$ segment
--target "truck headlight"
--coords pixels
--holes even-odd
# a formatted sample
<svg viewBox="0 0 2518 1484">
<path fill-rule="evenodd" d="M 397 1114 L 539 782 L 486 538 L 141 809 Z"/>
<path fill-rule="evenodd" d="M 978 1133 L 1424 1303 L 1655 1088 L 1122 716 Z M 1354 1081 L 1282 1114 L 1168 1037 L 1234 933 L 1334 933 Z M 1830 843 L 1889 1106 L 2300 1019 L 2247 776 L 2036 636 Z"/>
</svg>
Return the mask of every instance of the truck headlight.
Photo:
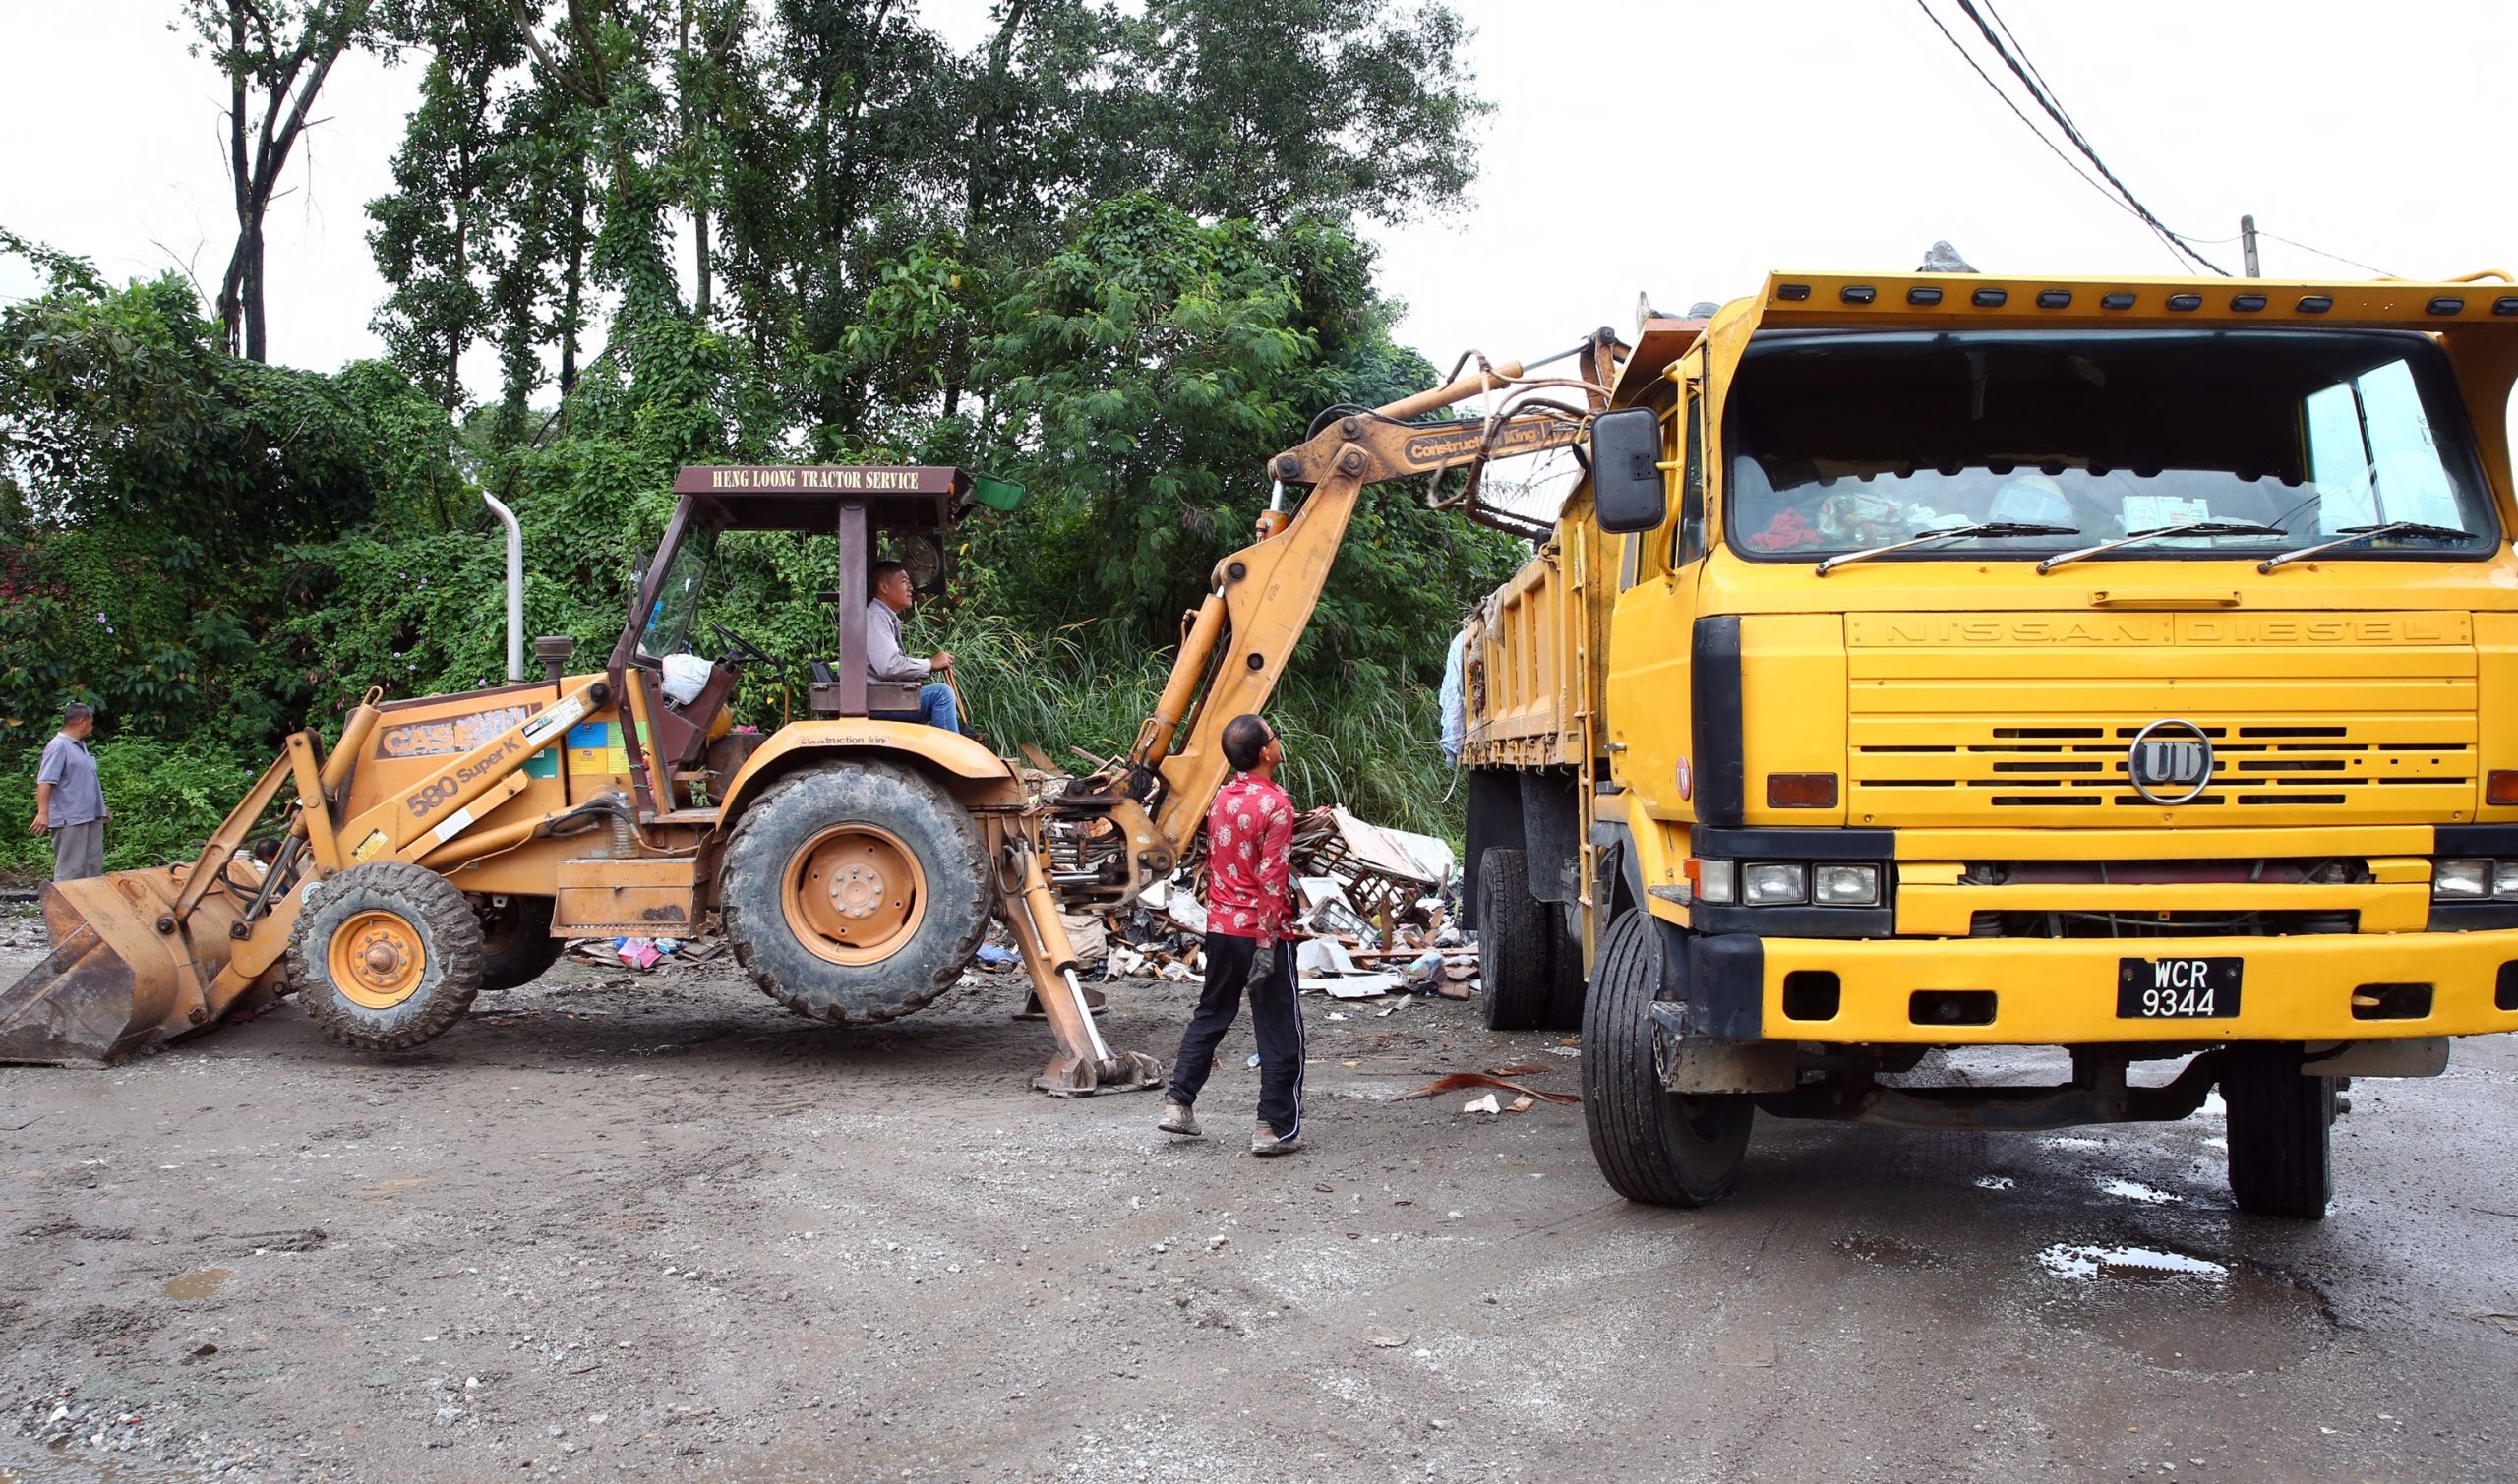
<svg viewBox="0 0 2518 1484">
<path fill-rule="evenodd" d="M 1821 863 L 1814 866 L 1812 874 L 1812 900 L 1820 905 L 1840 906 L 1869 906 L 1878 903 L 1880 895 L 1879 867 L 1871 864 Z"/>
<path fill-rule="evenodd" d="M 1748 906 L 1757 906 L 1801 904 L 1808 900 L 1808 870 L 1802 863 L 1751 863 L 1742 870 L 1742 898 Z"/>
<path fill-rule="evenodd" d="M 2502 899 L 2518 899 L 2518 861 L 2503 860 L 2494 862 L 2492 895 Z"/>
<path fill-rule="evenodd" d="M 2440 860 L 2434 865 L 2433 896 L 2438 899 L 2482 899 L 2491 894 L 2495 872 L 2493 861 L 2486 860 Z"/>
</svg>

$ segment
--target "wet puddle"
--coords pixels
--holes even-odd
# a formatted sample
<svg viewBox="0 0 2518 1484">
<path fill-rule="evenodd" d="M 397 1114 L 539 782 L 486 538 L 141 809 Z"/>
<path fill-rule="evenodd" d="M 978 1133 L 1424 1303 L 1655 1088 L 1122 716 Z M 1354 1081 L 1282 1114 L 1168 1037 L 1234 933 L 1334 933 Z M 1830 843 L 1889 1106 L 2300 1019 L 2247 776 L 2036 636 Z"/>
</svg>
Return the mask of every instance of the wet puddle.
<svg viewBox="0 0 2518 1484">
<path fill-rule="evenodd" d="M 1858 1233 L 1836 1239 L 1832 1244 L 1835 1251 L 1853 1260 L 1884 1267 L 1922 1269 L 1932 1269 L 1947 1266 L 1946 1259 L 1939 1253 L 1872 1234 Z"/>
<path fill-rule="evenodd" d="M 2215 1284 L 2227 1281 L 2230 1268 L 2216 1262 L 2178 1253 L 2138 1247 L 2104 1247 L 2056 1243 L 2038 1253 L 2039 1264 L 2057 1276 L 2078 1279 L 2102 1278 L 2137 1282 L 2156 1282 L 2198 1278 Z"/>
<path fill-rule="evenodd" d="M 2164 1248 L 2056 1242 L 2035 1255 L 2041 1270 L 2070 1286 L 2073 1298 L 2063 1308 L 2075 1328 L 2086 1329 L 2148 1363 L 2163 1369 L 2227 1373 L 2279 1369 L 2306 1357 L 2329 1339 L 2334 1325 L 2321 1297 L 2307 1283 L 2246 1262 L 2230 1263 Z"/>
<path fill-rule="evenodd" d="M 2105 1194 L 2148 1205 L 2181 1204 L 2184 1197 L 2131 1180 L 2118 1177 L 2110 1177 L 2099 1181 L 2099 1187 Z"/>
<path fill-rule="evenodd" d="M 164 1296 L 180 1301 L 202 1300 L 213 1296 L 234 1274 L 229 1270 L 213 1268 L 181 1275 L 166 1281 L 160 1289 Z"/>
</svg>

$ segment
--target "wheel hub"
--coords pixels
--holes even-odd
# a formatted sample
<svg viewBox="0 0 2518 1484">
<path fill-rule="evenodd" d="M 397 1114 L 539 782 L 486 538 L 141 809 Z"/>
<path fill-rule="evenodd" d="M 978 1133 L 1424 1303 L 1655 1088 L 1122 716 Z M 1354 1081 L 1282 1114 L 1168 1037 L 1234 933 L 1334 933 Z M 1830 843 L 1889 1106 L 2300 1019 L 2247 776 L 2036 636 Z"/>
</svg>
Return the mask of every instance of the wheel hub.
<svg viewBox="0 0 2518 1484">
<path fill-rule="evenodd" d="M 352 1002 L 371 1009 L 390 1009 L 408 999 L 420 986 L 426 967 L 426 951 L 417 927 L 394 912 L 372 909 L 350 917 L 335 929 L 327 950 L 328 967 L 333 984 Z"/>
<path fill-rule="evenodd" d="M 925 877 L 917 858 L 897 836 L 872 824 L 855 822 L 831 827 L 812 838 L 793 859 L 782 903 L 787 920 L 802 945 L 828 962 L 852 965 L 879 962 L 909 943 L 924 917 Z"/>
</svg>

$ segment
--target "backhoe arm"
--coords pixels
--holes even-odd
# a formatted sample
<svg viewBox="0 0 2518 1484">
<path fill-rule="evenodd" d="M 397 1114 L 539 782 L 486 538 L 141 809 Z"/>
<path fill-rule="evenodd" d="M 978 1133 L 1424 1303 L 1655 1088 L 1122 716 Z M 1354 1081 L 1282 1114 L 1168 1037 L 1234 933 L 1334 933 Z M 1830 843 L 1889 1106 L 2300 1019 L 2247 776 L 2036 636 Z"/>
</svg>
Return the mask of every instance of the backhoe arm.
<svg viewBox="0 0 2518 1484">
<path fill-rule="evenodd" d="M 1589 414 L 1603 405 L 1624 348 L 1603 329 L 1580 346 L 1581 379 L 1529 380 L 1518 362 L 1479 368 L 1443 386 L 1341 419 L 1270 461 L 1268 473 L 1279 485 L 1312 486 L 1289 522 L 1274 507 L 1260 519 L 1261 539 L 1222 560 L 1215 567 L 1208 596 L 1187 623 L 1168 683 L 1127 755 L 1082 790 L 1153 801 L 1152 823 L 1175 860 L 1200 827 L 1207 805 L 1230 769 L 1220 748 L 1221 732 L 1233 717 L 1263 708 L 1313 614 L 1362 490 L 1379 482 L 1469 466 L 1471 481 L 1444 505 L 1465 505 L 1474 491 L 1475 472 L 1488 460 L 1574 445 L 1585 436 Z M 1405 419 L 1476 396 L 1511 395 L 1495 415 L 1434 424 L 1411 424 Z M 1582 395 L 1581 407 L 1534 393 L 1566 387 Z"/>
</svg>

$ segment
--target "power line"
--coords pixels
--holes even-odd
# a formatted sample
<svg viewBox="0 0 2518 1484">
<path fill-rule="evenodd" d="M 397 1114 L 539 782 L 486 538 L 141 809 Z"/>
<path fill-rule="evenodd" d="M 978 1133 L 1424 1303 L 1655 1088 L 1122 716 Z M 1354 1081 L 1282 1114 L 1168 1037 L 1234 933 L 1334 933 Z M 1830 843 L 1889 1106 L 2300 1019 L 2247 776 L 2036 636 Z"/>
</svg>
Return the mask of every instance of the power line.
<svg viewBox="0 0 2518 1484">
<path fill-rule="evenodd" d="M 2032 73 L 2034 69 L 2024 64 L 2024 47 L 2016 57 L 1972 0 L 1957 0 L 1958 4 L 2014 76 L 2027 88 L 2033 100 L 2063 129 L 2068 140 L 2080 151 L 2146 223 L 2196 262 L 2225 277 L 2228 271 L 2204 257 L 2140 202 L 2103 160 Z"/>
<path fill-rule="evenodd" d="M 2033 135 L 2069 169 L 2112 205 L 2140 219 L 2139 213 L 2106 186 L 2094 178 L 2059 147 L 2023 113 L 2011 98 L 1977 62 L 1973 56 L 1931 9 L 1926 0 L 1915 0 L 1920 9 L 1967 64 L 1995 94 Z"/>
<path fill-rule="evenodd" d="M 2342 256 L 2260 229 L 2258 235 L 2302 250 L 2316 256 L 2364 269 L 2383 277 L 2401 277 L 2387 269 Z"/>
</svg>

